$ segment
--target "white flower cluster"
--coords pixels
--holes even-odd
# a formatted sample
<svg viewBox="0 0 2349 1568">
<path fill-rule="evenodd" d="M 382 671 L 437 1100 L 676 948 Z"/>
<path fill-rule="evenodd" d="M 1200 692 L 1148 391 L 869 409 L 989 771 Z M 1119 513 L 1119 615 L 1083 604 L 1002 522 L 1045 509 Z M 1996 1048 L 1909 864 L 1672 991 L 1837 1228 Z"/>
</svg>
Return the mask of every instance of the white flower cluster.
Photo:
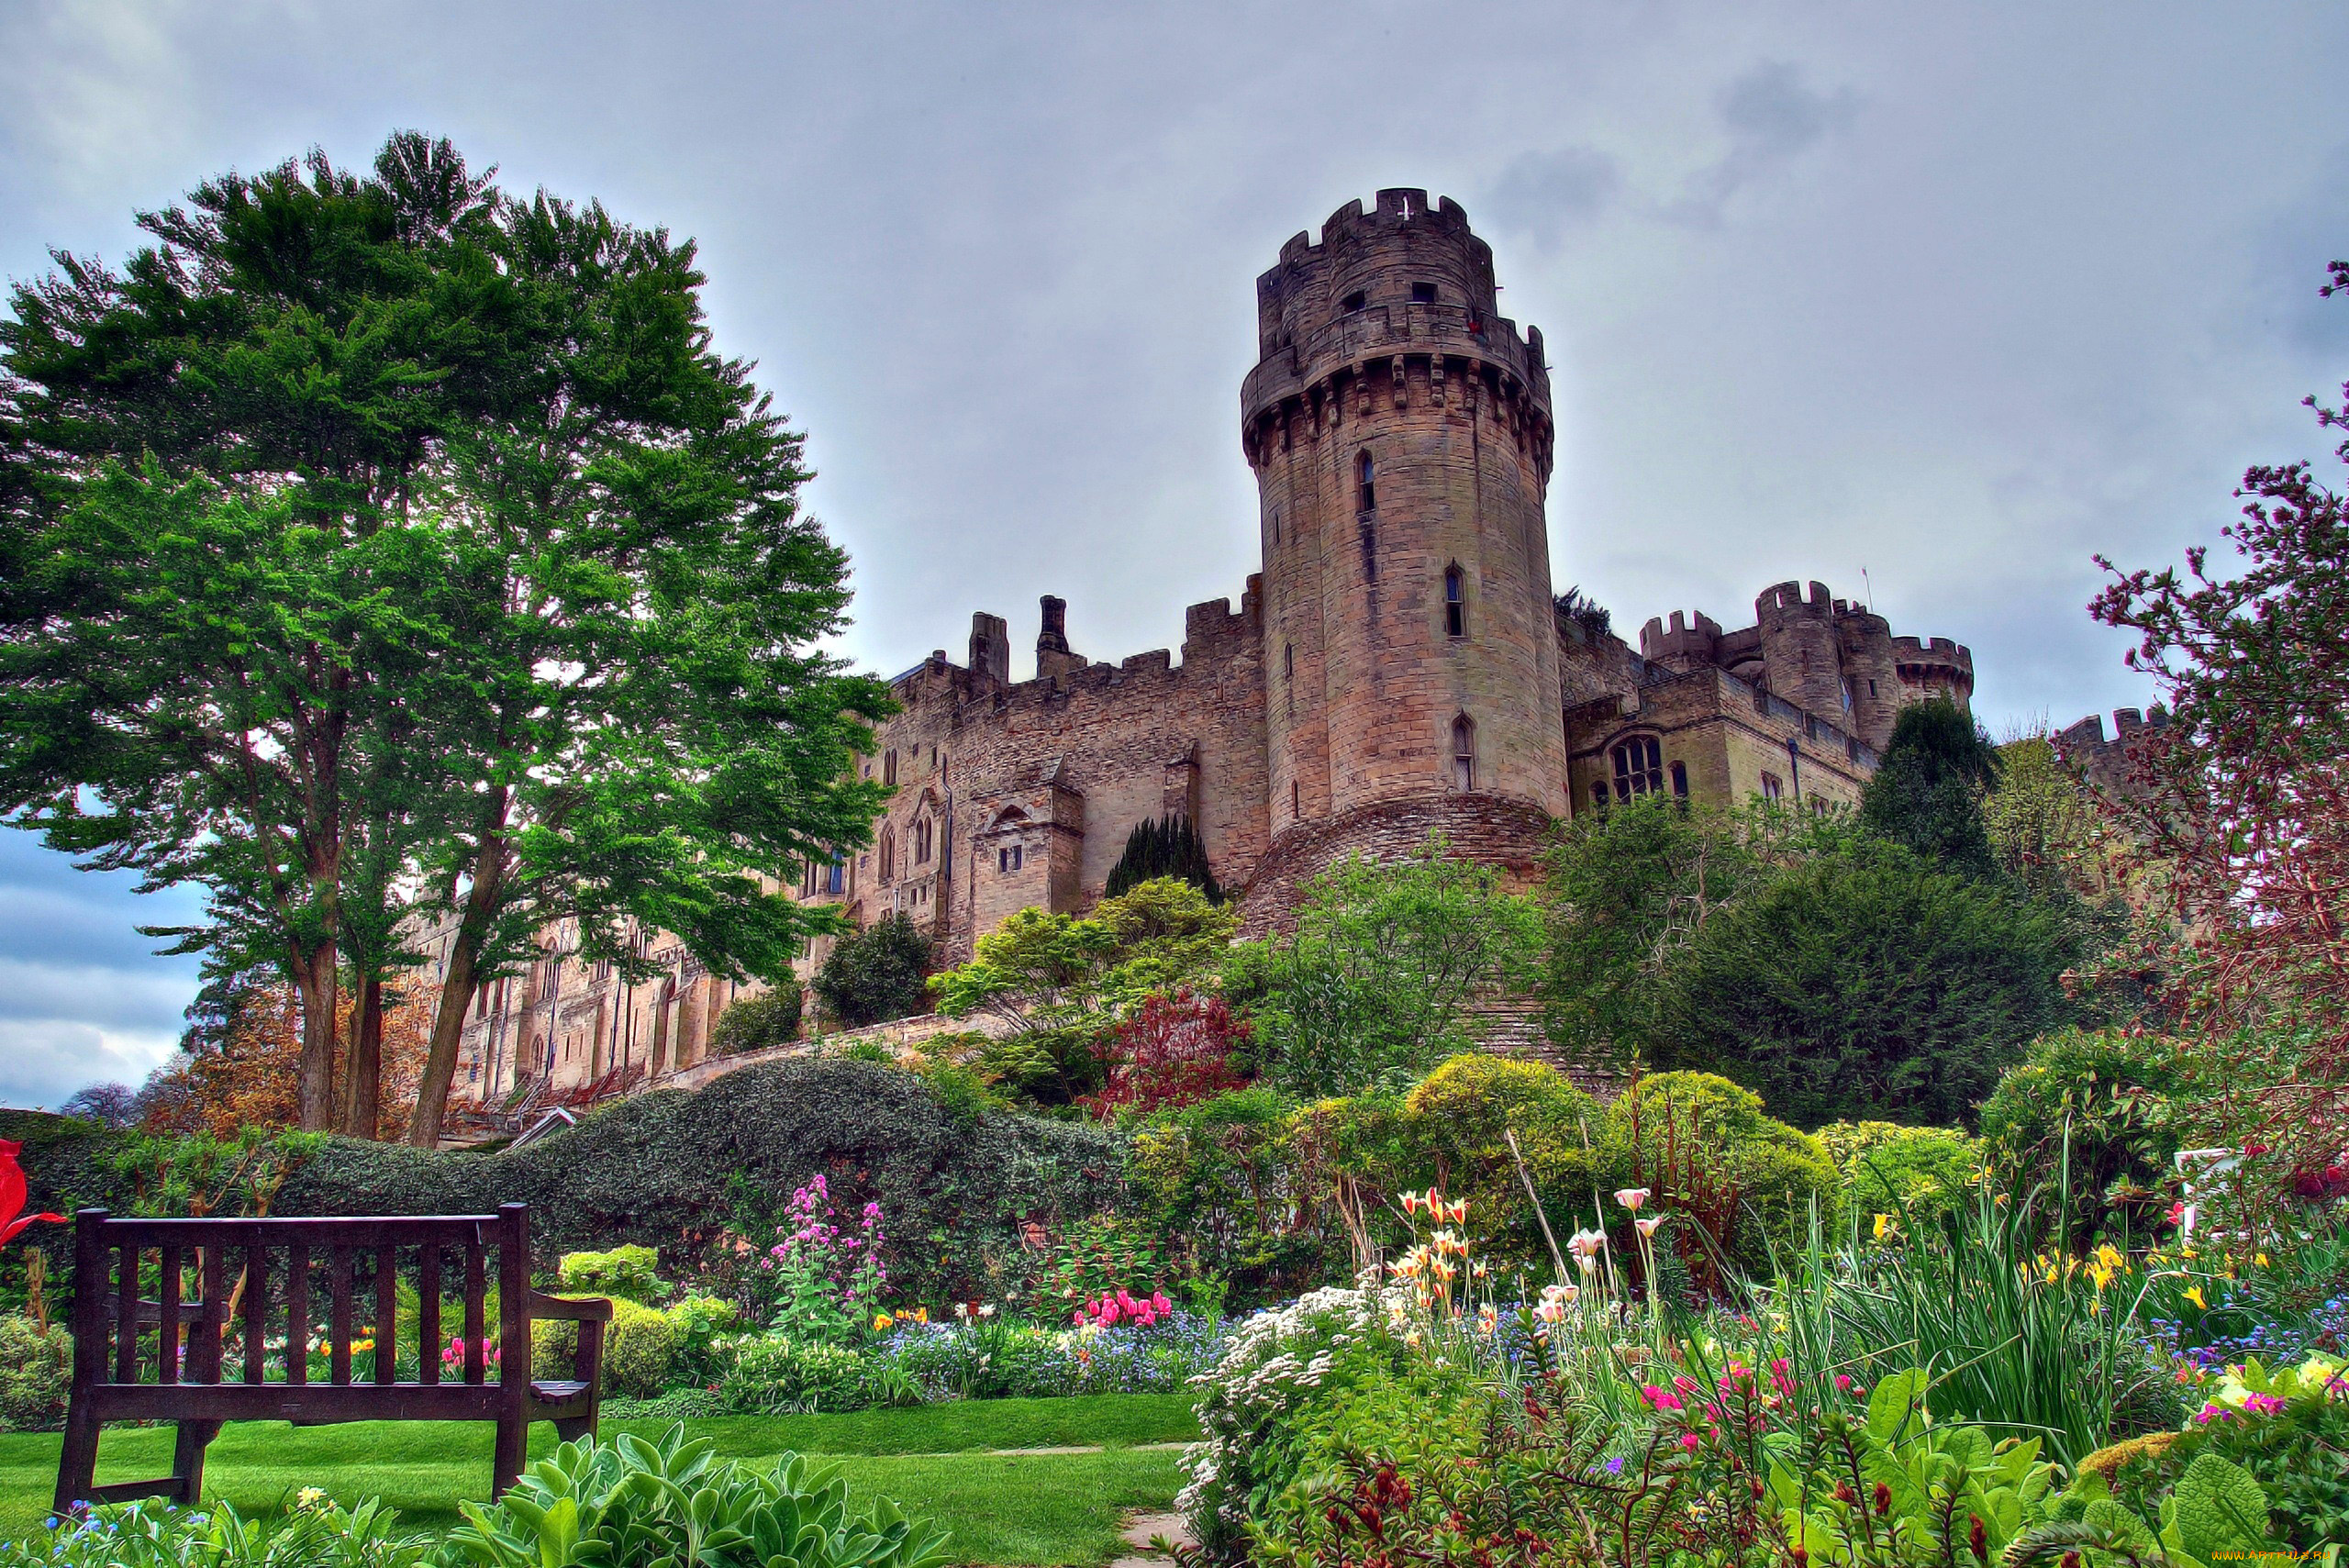
<svg viewBox="0 0 2349 1568">
<path fill-rule="evenodd" d="M 1206 1438 L 1187 1450 L 1183 1462 L 1187 1480 L 1176 1501 L 1198 1540 L 1228 1539 L 1241 1528 L 1252 1479 L 1247 1461 L 1261 1431 L 1311 1396 L 1348 1347 L 1388 1336 L 1387 1320 L 1402 1294 L 1367 1283 L 1357 1288 L 1334 1287 L 1311 1292 L 1285 1306 L 1259 1312 L 1234 1329 L 1216 1367 L 1190 1380 L 1204 1390 L 1198 1412 Z"/>
</svg>

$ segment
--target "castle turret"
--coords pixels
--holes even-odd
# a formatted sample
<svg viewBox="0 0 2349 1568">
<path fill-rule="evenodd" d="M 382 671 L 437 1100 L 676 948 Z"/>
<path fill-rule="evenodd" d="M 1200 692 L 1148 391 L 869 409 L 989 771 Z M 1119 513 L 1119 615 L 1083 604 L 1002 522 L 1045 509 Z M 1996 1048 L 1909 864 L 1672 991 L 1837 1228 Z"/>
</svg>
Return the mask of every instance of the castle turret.
<svg viewBox="0 0 2349 1568">
<path fill-rule="evenodd" d="M 1319 244 L 1298 234 L 1258 283 L 1260 361 L 1242 386 L 1242 445 L 1260 484 L 1269 769 L 1275 837 L 1347 822 L 1364 812 L 1418 801 L 1434 829 L 1475 800 L 1506 802 L 1528 821 L 1566 809 L 1558 661 L 1543 506 L 1554 439 L 1540 334 L 1498 317 L 1491 252 L 1454 202 L 1403 188 L 1379 192 L 1375 212 L 1350 202 L 1325 224 Z"/>
<path fill-rule="evenodd" d="M 1962 709 L 1968 709 L 1975 679 L 1970 650 L 1948 639 L 1903 637 L 1893 639 L 1893 657 L 1906 702 L 1920 701 L 1935 695 L 1948 695 Z"/>
</svg>

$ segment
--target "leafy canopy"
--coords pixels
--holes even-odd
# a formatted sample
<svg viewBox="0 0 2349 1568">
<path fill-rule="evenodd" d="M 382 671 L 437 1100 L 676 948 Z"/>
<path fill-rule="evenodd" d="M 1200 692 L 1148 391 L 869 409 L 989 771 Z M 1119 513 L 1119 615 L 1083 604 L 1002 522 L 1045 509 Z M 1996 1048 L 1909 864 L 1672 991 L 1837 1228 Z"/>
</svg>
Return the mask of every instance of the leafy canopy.
<svg viewBox="0 0 2349 1568">
<path fill-rule="evenodd" d="M 1303 885 L 1294 933 L 1235 950 L 1226 969 L 1227 992 L 1250 1004 L 1265 1073 L 1284 1089 L 1306 1097 L 1349 1093 L 1375 1085 L 1398 1088 L 1475 1042 L 1469 1026 L 1474 1001 L 1519 995 L 1536 973 L 1542 936 L 1541 915 L 1531 900 L 1503 890 L 1497 869 L 1454 858 L 1443 841 L 1433 840 L 1408 859 L 1385 865 L 1353 854 Z"/>
</svg>

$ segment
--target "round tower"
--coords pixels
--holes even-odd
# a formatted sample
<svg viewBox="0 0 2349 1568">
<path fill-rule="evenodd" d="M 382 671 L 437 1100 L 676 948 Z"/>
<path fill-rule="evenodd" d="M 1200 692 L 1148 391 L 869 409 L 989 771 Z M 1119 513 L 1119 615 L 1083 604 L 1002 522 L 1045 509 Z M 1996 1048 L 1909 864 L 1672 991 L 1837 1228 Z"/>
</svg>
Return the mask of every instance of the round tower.
<svg viewBox="0 0 2349 1568">
<path fill-rule="evenodd" d="M 1511 840 L 1565 810 L 1566 771 L 1544 502 L 1554 442 L 1542 337 L 1498 316 L 1491 252 L 1456 203 L 1398 188 L 1379 192 L 1374 212 L 1350 202 L 1325 224 L 1319 244 L 1299 233 L 1258 282 L 1260 361 L 1242 385 L 1242 446 L 1259 482 L 1273 856 L 1301 835 L 1330 851 L 1440 830 L 1478 858 L 1517 858 Z"/>
</svg>

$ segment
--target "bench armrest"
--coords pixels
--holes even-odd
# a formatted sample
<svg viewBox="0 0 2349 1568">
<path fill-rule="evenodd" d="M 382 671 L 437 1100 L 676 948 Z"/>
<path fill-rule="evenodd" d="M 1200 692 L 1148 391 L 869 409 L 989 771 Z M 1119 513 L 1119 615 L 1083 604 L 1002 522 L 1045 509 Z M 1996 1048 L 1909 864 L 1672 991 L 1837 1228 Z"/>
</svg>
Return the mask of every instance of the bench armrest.
<svg viewBox="0 0 2349 1568">
<path fill-rule="evenodd" d="M 527 1299 L 526 1309 L 530 1318 L 600 1323 L 609 1323 L 614 1314 L 613 1305 L 608 1298 L 569 1298 L 546 1295 L 531 1289 Z"/>
</svg>

